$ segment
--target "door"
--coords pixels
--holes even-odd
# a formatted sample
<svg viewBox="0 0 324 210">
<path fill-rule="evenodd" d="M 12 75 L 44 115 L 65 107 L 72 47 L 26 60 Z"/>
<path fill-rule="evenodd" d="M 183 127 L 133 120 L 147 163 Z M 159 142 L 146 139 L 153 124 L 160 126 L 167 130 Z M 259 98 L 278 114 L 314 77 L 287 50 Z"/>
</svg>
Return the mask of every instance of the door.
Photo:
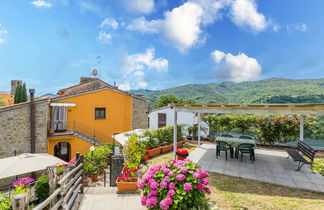
<svg viewBox="0 0 324 210">
<path fill-rule="evenodd" d="M 67 130 L 67 107 L 65 106 L 53 106 L 52 109 L 52 113 L 51 120 L 52 118 L 51 124 L 51 128 L 54 129 L 55 132 L 63 132 Z"/>
<path fill-rule="evenodd" d="M 67 142 L 59 142 L 61 143 L 56 144 L 54 148 L 54 156 L 59 158 L 67 162 L 70 160 L 70 149 L 71 151 L 70 144 Z"/>
</svg>

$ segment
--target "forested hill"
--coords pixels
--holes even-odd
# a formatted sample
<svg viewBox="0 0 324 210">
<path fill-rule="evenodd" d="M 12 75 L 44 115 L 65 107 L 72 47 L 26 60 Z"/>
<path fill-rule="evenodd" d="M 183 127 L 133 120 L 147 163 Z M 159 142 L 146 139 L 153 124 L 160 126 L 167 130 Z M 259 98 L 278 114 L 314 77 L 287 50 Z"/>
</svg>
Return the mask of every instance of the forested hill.
<svg viewBox="0 0 324 210">
<path fill-rule="evenodd" d="M 160 90 L 132 90 L 131 93 L 143 95 L 155 100 L 159 95 L 168 94 L 172 94 L 184 99 L 193 99 L 200 103 L 324 103 L 324 79 L 295 80 L 283 79 L 268 79 L 264 80 L 238 83 L 230 82 L 203 84 L 191 84 Z"/>
</svg>

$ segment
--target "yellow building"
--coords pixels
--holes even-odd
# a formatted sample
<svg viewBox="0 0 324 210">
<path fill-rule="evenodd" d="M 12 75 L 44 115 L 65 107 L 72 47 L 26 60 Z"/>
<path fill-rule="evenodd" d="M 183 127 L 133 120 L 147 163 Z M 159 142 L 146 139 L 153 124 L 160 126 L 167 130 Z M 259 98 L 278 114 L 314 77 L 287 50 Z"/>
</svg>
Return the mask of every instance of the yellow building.
<svg viewBox="0 0 324 210">
<path fill-rule="evenodd" d="M 6 104 L 4 105 L 8 105 L 13 104 L 14 96 L 9 93 L 11 92 L 0 92 L 0 101 L 2 101 Z"/>
<path fill-rule="evenodd" d="M 148 106 L 149 100 L 140 96 L 132 95 L 106 83 L 104 81 L 94 78 L 81 78 L 80 84 L 59 91 L 59 97 L 52 98 L 50 106 L 51 106 L 49 127 L 48 146 L 48 153 L 61 158 L 61 159 L 68 160 L 74 156 L 77 151 L 83 154 L 87 152 L 92 145 L 98 145 L 112 142 L 112 136 L 115 134 L 128 131 L 139 128 L 147 128 L 148 124 Z"/>
</svg>

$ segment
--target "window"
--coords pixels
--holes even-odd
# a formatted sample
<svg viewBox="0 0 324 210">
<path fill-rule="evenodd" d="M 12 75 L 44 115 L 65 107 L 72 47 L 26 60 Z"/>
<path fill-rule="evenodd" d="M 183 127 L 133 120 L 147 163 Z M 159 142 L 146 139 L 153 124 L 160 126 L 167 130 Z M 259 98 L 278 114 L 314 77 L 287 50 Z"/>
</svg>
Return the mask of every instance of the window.
<svg viewBox="0 0 324 210">
<path fill-rule="evenodd" d="M 158 128 L 166 126 L 166 113 L 158 113 Z"/>
<path fill-rule="evenodd" d="M 95 108 L 95 119 L 106 119 L 106 108 Z"/>
</svg>

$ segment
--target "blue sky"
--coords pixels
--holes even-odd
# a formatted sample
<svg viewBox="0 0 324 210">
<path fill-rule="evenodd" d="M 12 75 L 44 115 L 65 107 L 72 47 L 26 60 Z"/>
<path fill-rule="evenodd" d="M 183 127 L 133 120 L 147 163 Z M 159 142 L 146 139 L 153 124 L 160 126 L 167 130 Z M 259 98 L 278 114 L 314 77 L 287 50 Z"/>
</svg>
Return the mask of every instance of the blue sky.
<svg viewBox="0 0 324 210">
<path fill-rule="evenodd" d="M 89 76 L 92 69 L 99 68 L 97 56 L 101 57 L 101 78 L 111 84 L 115 81 L 119 87 L 126 90 L 139 88 L 160 89 L 190 83 L 205 83 L 227 81 L 241 82 L 275 77 L 295 79 L 324 78 L 324 14 L 324 1 L 320 0 L 273 0 L 269 1 L 253 0 L 124 0 L 117 1 L 91 0 L 1 0 L 0 5 L 0 91 L 9 90 L 9 80 L 14 79 L 24 80 L 29 88 L 35 88 L 38 94 L 55 93 L 59 89 L 78 83 L 80 76 Z"/>
</svg>

